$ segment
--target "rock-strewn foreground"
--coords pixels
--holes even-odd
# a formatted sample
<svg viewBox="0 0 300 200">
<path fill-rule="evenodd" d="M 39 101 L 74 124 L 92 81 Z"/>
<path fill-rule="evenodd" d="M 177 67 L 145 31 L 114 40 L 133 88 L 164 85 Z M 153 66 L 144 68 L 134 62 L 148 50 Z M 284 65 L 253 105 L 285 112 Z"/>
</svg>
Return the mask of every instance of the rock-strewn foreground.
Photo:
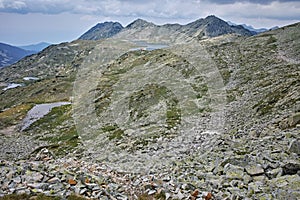
<svg viewBox="0 0 300 200">
<path fill-rule="evenodd" d="M 300 103 L 300 62 L 299 58 L 300 42 L 300 23 L 249 37 L 232 34 L 206 39 L 199 37 L 200 31 L 183 30 L 179 32 L 172 26 L 157 26 L 153 25 L 127 28 L 107 40 L 91 41 L 76 41 L 49 47 L 40 53 L 24 59 L 14 65 L 0 70 L 0 85 L 4 88 L 7 83 L 20 83 L 22 86 L 0 92 L 0 138 L 1 179 L 0 195 L 27 193 L 34 196 L 40 193 L 65 198 L 74 193 L 87 198 L 104 199 L 286 199 L 300 199 L 300 193 Z M 53 108 L 49 113 L 22 131 L 22 121 L 30 109 L 37 103 L 69 101 L 73 104 Z M 151 43 L 162 43 L 169 47 L 151 51 L 139 50 L 136 40 Z M 37 77 L 37 80 L 24 80 L 23 77 Z"/>
</svg>

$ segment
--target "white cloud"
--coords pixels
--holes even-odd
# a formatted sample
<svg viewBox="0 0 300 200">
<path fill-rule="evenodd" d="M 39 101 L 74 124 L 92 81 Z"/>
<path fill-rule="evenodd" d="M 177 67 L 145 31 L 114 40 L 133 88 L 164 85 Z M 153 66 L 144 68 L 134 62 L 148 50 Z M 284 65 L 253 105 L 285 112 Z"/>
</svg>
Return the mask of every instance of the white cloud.
<svg viewBox="0 0 300 200">
<path fill-rule="evenodd" d="M 300 19 L 300 2 L 295 0 L 283 1 L 273 1 L 269 0 L 265 1 L 251 0 L 245 0 L 241 1 L 233 0 L 193 0 L 189 1 L 185 0 L 153 0 L 151 1 L 141 0 L 67 0 L 0 0 L 0 12 L 25 13 L 35 13 L 50 14 L 69 13 L 87 15 L 99 15 L 109 17 L 136 17 L 156 19 L 193 19 L 206 16 L 212 14 L 222 17 L 242 17 L 276 19 L 288 19 L 295 20 Z"/>
<path fill-rule="evenodd" d="M 23 1 L 15 0 L 11 1 L 7 0 L 1 0 L 0 3 L 0 8 L 8 11 L 9 12 L 15 12 L 13 11 L 17 12 L 20 11 L 25 8 L 27 7 L 25 2 Z"/>
<path fill-rule="evenodd" d="M 171 0 L 76 0 L 0 0 L 0 20 L 2 27 L 0 34 L 0 38 L 12 38 L 11 41 L 20 40 L 27 34 L 29 29 L 36 30 L 29 33 L 38 37 L 35 32 L 46 35 L 50 32 L 48 29 L 52 30 L 50 37 L 54 35 L 52 32 L 58 32 L 57 39 L 59 42 L 64 37 L 70 40 L 98 22 L 111 21 L 117 21 L 125 25 L 131 22 L 137 18 L 142 18 L 157 24 L 172 23 L 179 23 L 184 24 L 213 14 L 223 19 L 238 23 L 245 23 L 257 27 L 264 27 L 269 28 L 277 25 L 281 26 L 300 21 L 300 1 L 292 0 L 273 0 L 261 1 L 257 0 Z M 23 36 L 13 36 L 13 34 L 18 34 Z M 47 32 L 42 33 L 43 30 L 48 30 Z M 69 38 L 71 34 L 73 38 Z"/>
</svg>

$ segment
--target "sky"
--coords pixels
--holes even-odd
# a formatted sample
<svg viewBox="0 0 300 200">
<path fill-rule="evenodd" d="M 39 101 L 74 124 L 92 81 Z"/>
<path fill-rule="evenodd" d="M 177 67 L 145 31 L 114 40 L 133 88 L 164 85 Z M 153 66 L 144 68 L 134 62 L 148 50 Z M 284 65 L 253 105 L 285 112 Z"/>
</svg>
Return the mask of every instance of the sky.
<svg viewBox="0 0 300 200">
<path fill-rule="evenodd" d="M 210 15 L 214 15 L 226 21 L 230 21 L 239 24 L 246 24 L 251 25 L 256 28 L 270 28 L 276 26 L 282 26 L 294 23 L 300 21 L 300 0 L 228 0 L 0 0 L 0 42 L 6 43 L 19 46 L 21 45 L 34 44 L 41 42 L 58 43 L 71 41 L 76 39 L 90 28 L 98 23 L 109 21 L 119 21 L 124 27 L 137 18 L 141 18 L 156 24 L 175 23 L 185 24 Z"/>
</svg>

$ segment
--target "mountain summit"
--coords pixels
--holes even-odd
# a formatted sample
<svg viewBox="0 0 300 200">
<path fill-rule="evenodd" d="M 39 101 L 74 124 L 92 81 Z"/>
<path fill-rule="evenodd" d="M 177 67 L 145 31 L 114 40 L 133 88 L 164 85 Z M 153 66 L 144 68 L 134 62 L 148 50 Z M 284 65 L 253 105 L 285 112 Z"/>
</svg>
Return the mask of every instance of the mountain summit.
<svg viewBox="0 0 300 200">
<path fill-rule="evenodd" d="M 125 27 L 130 29 L 137 28 L 144 28 L 148 26 L 156 26 L 155 24 L 142 19 L 138 19 L 134 21 Z"/>
<path fill-rule="evenodd" d="M 120 23 L 116 22 L 106 22 L 102 23 L 99 23 L 93 27 L 81 36 L 80 35 L 79 39 L 84 40 L 97 40 L 111 37 L 120 32 L 123 28 L 123 27 Z"/>
<path fill-rule="evenodd" d="M 203 30 L 200 32 L 203 36 L 210 37 L 214 37 L 222 35 L 227 34 L 235 33 L 240 35 L 249 36 L 254 35 L 254 33 L 248 30 L 241 26 L 229 25 L 228 23 L 221 19 L 213 15 L 212 15 L 202 19 L 200 19 L 186 25 L 184 26 L 187 28 L 191 30 L 192 31 L 199 30 Z"/>
</svg>

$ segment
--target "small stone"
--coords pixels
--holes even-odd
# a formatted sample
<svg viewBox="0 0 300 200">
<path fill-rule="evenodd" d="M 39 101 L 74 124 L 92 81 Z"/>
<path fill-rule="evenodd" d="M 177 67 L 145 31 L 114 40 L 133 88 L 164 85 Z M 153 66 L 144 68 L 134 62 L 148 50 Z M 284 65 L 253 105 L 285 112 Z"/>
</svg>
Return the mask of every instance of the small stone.
<svg viewBox="0 0 300 200">
<path fill-rule="evenodd" d="M 77 183 L 77 181 L 73 179 L 69 179 L 68 182 L 70 185 L 76 185 Z"/>
<path fill-rule="evenodd" d="M 6 178 L 8 179 L 12 179 L 12 178 L 14 174 L 13 172 L 10 172 L 6 174 Z"/>
<path fill-rule="evenodd" d="M 272 181 L 276 187 L 281 188 L 282 188 L 288 185 L 288 181 L 284 178 L 286 177 L 283 178 L 279 177 L 281 178 L 273 179 Z"/>
<path fill-rule="evenodd" d="M 21 181 L 22 181 L 20 176 L 18 176 L 12 180 L 16 183 L 21 183 Z"/>
<path fill-rule="evenodd" d="M 290 145 L 288 151 L 292 153 L 296 153 L 296 154 L 300 155 L 300 141 L 298 140 L 293 140 Z"/>
<path fill-rule="evenodd" d="M 156 193 L 156 190 L 149 190 L 148 193 L 148 195 L 152 195 Z"/>
<path fill-rule="evenodd" d="M 242 180 L 244 176 L 244 168 L 237 166 L 227 163 L 224 167 L 224 173 L 226 174 L 226 178 L 231 179 L 238 179 Z"/>
<path fill-rule="evenodd" d="M 9 188 L 9 191 L 12 193 L 14 193 L 16 189 L 14 188 Z"/>
<path fill-rule="evenodd" d="M 31 183 L 26 185 L 31 188 L 39 189 L 43 187 L 44 183 Z"/>
<path fill-rule="evenodd" d="M 193 191 L 191 195 L 191 196 L 196 197 L 199 195 L 199 190 L 197 189 Z"/>
<path fill-rule="evenodd" d="M 167 200 L 171 197 L 171 194 L 169 193 L 165 193 L 166 199 Z"/>
<path fill-rule="evenodd" d="M 265 183 L 267 181 L 267 177 L 262 175 L 263 176 L 254 176 L 253 179 L 254 182 L 258 182 Z"/>
<path fill-rule="evenodd" d="M 281 176 L 283 171 L 282 168 L 277 168 L 275 169 L 274 169 L 270 171 L 269 170 L 266 174 L 269 178 L 273 178 L 280 177 Z"/>
<path fill-rule="evenodd" d="M 79 186 L 78 188 L 77 185 L 74 190 L 75 193 L 78 194 L 79 194 L 81 190 Z"/>
<path fill-rule="evenodd" d="M 43 178 L 44 176 L 43 175 L 39 173 L 36 173 L 32 175 L 32 178 L 34 182 L 40 182 Z"/>
<path fill-rule="evenodd" d="M 174 197 L 175 197 L 175 200 L 176 198 L 180 200 L 184 199 L 185 196 L 179 191 Z"/>
<path fill-rule="evenodd" d="M 203 192 L 202 194 L 202 198 L 206 199 L 204 200 L 208 200 L 212 199 L 212 194 L 209 192 Z"/>
<path fill-rule="evenodd" d="M 246 171 L 249 175 L 254 176 L 260 175 L 264 173 L 264 170 L 261 165 L 250 165 L 245 167 Z"/>
<path fill-rule="evenodd" d="M 260 187 L 260 185 L 256 183 L 252 182 L 248 185 L 248 195 L 250 198 L 253 194 L 261 192 Z"/>
<path fill-rule="evenodd" d="M 146 184 L 145 186 L 144 184 L 144 189 L 147 190 L 151 190 L 155 188 L 157 186 L 153 184 Z"/>
<path fill-rule="evenodd" d="M 18 195 L 22 194 L 26 194 L 27 193 L 26 189 L 19 189 L 21 190 L 17 190 L 16 193 Z"/>
<path fill-rule="evenodd" d="M 118 194 L 117 199 L 118 200 L 127 200 L 129 199 L 125 196 L 121 194 Z"/>
<path fill-rule="evenodd" d="M 293 116 L 291 116 L 288 120 L 289 127 L 293 127 L 300 123 L 300 112 L 298 113 L 293 114 Z"/>
<path fill-rule="evenodd" d="M 86 185 L 88 189 L 97 190 L 98 190 L 101 188 L 97 185 L 99 184 L 93 183 L 87 183 L 84 185 Z M 99 189 L 95 189 L 95 188 L 99 188 Z"/>
<path fill-rule="evenodd" d="M 212 198 L 212 193 L 208 192 L 206 196 L 205 195 L 205 200 L 211 200 Z"/>
<path fill-rule="evenodd" d="M 49 179 L 47 182 L 51 184 L 57 183 L 60 182 L 60 179 L 56 177 Z"/>
<path fill-rule="evenodd" d="M 87 192 L 87 189 L 86 188 L 82 188 L 84 189 L 80 190 L 79 194 L 82 195 Z"/>
<path fill-rule="evenodd" d="M 196 189 L 195 186 L 189 183 L 186 184 L 185 182 L 181 187 L 184 191 L 185 190 L 191 191 Z"/>
<path fill-rule="evenodd" d="M 299 163 L 295 161 L 290 161 L 287 163 L 282 167 L 283 171 L 283 175 L 292 175 L 297 174 L 297 173 L 300 169 L 300 163 Z"/>
<path fill-rule="evenodd" d="M 243 181 L 246 185 L 247 184 L 252 181 L 252 177 L 247 174 L 243 177 Z"/>
<path fill-rule="evenodd" d="M 171 177 L 169 176 L 165 176 L 162 180 L 166 182 L 169 182 L 171 179 Z"/>
</svg>

